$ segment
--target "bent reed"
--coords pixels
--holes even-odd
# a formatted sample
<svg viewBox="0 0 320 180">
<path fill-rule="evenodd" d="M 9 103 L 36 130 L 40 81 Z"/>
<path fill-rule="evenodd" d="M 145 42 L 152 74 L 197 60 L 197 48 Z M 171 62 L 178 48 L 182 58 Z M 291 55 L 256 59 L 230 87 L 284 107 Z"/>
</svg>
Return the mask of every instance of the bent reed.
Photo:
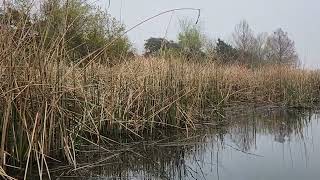
<svg viewBox="0 0 320 180">
<path fill-rule="evenodd" d="M 77 168 L 76 153 L 78 144 L 85 142 L 96 146 L 107 145 L 114 140 L 109 139 L 109 134 L 120 134 L 124 133 L 143 139 L 143 134 L 170 128 L 176 128 L 186 132 L 195 129 L 196 124 L 201 122 L 207 112 L 218 112 L 226 106 L 233 106 L 244 103 L 280 105 L 298 107 L 310 107 L 318 105 L 320 96 L 320 71 L 315 71 L 274 65 L 251 69 L 238 65 L 219 65 L 213 62 L 191 62 L 187 60 L 176 58 L 147 58 L 139 57 L 111 66 L 100 63 L 99 53 L 92 54 L 76 61 L 70 61 L 71 57 L 65 46 L 64 34 L 48 41 L 46 33 L 38 34 L 30 27 L 22 22 L 17 28 L 0 26 L 0 128 L 1 140 L 0 163 L 0 175 L 5 176 L 5 169 L 20 169 L 27 173 L 32 165 L 36 163 L 39 174 L 49 171 L 48 161 L 65 161 Z"/>
</svg>

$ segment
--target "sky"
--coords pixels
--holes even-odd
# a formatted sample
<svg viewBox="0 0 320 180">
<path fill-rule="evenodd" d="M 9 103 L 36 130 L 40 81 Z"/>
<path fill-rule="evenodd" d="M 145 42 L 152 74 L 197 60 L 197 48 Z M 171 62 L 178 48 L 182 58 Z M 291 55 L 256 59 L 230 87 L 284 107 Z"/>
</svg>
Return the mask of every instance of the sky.
<svg viewBox="0 0 320 180">
<path fill-rule="evenodd" d="M 319 46 L 320 42 L 320 0 L 110 0 L 109 13 L 125 24 L 128 29 L 147 18 L 167 10 L 177 8 L 197 8 L 201 9 L 200 25 L 204 33 L 212 39 L 216 39 L 221 38 L 232 43 L 232 33 L 236 24 L 243 20 L 249 21 L 248 22 L 255 33 L 265 32 L 272 33 L 275 29 L 280 28 L 288 32 L 290 38 L 294 40 L 303 66 L 307 68 L 320 68 L 320 50 Z M 151 37 L 165 37 L 169 39 L 176 40 L 177 33 L 179 32 L 179 20 L 187 18 L 196 21 L 198 12 L 190 10 L 185 10 L 163 15 L 148 22 L 129 32 L 128 35 L 137 50 L 141 52 L 143 48 L 144 41 Z M 108 0 L 98 0 L 98 4 L 104 8 L 108 6 Z"/>
</svg>

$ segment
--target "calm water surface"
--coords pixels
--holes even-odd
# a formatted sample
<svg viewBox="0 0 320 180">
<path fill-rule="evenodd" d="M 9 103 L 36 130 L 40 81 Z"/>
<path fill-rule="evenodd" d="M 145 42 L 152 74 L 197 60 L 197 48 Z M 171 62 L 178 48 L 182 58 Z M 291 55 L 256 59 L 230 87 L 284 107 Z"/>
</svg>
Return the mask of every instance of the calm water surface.
<svg viewBox="0 0 320 180">
<path fill-rule="evenodd" d="M 72 176 L 65 173 L 64 177 L 58 179 L 64 179 L 68 178 L 81 179 L 80 177 L 87 179 L 174 179 L 243 180 L 320 180 L 320 117 L 317 112 L 305 112 L 289 110 L 275 110 L 264 112 L 257 112 L 253 110 L 241 115 L 237 115 L 227 118 L 227 123 L 217 128 L 207 127 L 194 134 L 184 135 L 178 134 L 163 140 L 157 141 L 146 141 L 133 143 L 129 143 L 119 151 L 117 155 L 113 157 L 103 155 L 87 157 L 87 162 L 94 161 L 91 168 L 86 168 L 75 171 Z"/>
</svg>

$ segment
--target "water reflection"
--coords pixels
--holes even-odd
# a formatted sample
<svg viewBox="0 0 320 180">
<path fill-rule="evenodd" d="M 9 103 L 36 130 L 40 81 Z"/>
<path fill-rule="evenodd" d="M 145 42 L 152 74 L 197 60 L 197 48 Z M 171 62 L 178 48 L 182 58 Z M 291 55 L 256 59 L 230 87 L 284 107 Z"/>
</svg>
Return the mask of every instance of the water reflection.
<svg viewBox="0 0 320 180">
<path fill-rule="evenodd" d="M 245 114 L 241 114 L 229 116 L 227 122 L 222 126 L 213 128 L 204 127 L 198 132 L 187 136 L 184 134 L 178 134 L 163 140 L 159 140 L 130 143 L 123 145 L 111 153 L 100 151 L 94 154 L 92 148 L 89 153 L 86 151 L 79 154 L 79 159 L 78 163 L 82 165 L 77 170 L 67 169 L 60 173 L 60 179 L 73 177 L 75 179 L 89 179 L 142 179 L 216 179 L 223 180 L 238 179 L 236 180 L 279 179 L 289 180 L 298 179 L 320 179 L 320 172 L 318 169 L 320 165 L 320 125 L 318 121 L 320 119 L 316 113 L 277 109 L 270 111 L 251 110 Z"/>
</svg>

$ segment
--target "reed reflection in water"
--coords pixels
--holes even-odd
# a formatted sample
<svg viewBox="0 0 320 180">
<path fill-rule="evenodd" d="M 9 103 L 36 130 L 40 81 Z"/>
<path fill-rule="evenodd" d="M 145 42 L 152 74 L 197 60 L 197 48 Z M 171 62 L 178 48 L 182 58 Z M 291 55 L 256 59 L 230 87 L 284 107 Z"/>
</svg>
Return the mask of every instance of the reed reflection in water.
<svg viewBox="0 0 320 180">
<path fill-rule="evenodd" d="M 252 110 L 244 114 L 233 115 L 229 117 L 225 125 L 213 128 L 211 127 L 204 127 L 199 131 L 190 135 L 178 133 L 167 135 L 167 138 L 136 142 L 132 142 L 123 144 L 111 154 L 104 152 L 94 153 L 94 151 L 83 151 L 79 153 L 79 157 L 83 157 L 79 161 L 83 166 L 72 170 L 66 168 L 63 173 L 59 173 L 61 179 L 69 178 L 80 179 L 125 179 L 210 179 L 228 180 L 233 179 L 242 180 L 273 179 L 290 180 L 311 179 L 318 180 L 320 177 L 320 126 L 319 122 L 320 118 L 316 112 L 304 112 L 293 110 L 279 110 L 261 111 Z M 63 168 L 57 168 L 60 172 Z"/>
</svg>

